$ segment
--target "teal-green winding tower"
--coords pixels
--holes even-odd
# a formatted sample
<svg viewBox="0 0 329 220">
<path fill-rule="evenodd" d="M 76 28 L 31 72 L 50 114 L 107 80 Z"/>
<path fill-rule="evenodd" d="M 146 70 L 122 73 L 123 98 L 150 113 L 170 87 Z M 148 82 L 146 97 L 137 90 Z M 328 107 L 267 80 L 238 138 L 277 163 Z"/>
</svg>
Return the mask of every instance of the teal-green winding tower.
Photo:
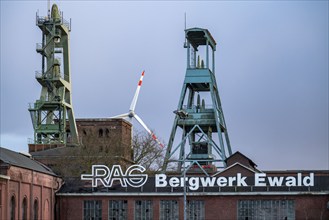
<svg viewBox="0 0 329 220">
<path fill-rule="evenodd" d="M 53 3 L 51 12 L 47 17 L 42 17 L 37 14 L 36 19 L 36 25 L 42 30 L 42 43 L 37 44 L 36 51 L 42 56 L 42 71 L 36 71 L 35 77 L 42 87 L 40 99 L 36 100 L 34 104 L 30 106 L 29 110 L 31 115 L 34 131 L 34 144 L 39 145 L 61 145 L 70 144 L 74 145 L 79 143 L 79 141 L 72 103 L 71 90 L 70 55 L 69 45 L 70 23 L 65 20 L 59 11 L 57 5 Z"/>
<path fill-rule="evenodd" d="M 166 172 L 172 162 L 177 164 L 178 171 L 188 171 L 203 172 L 207 173 L 216 171 L 220 168 L 226 167 L 226 158 L 232 154 L 229 138 L 217 86 L 215 74 L 215 60 L 216 42 L 208 30 L 200 28 L 185 29 L 185 42 L 184 46 L 187 50 L 187 66 L 186 73 L 177 109 L 174 113 L 176 114 L 167 148 L 165 159 L 162 170 Z M 176 133 L 178 128 L 180 128 L 182 136 L 175 142 Z"/>
</svg>

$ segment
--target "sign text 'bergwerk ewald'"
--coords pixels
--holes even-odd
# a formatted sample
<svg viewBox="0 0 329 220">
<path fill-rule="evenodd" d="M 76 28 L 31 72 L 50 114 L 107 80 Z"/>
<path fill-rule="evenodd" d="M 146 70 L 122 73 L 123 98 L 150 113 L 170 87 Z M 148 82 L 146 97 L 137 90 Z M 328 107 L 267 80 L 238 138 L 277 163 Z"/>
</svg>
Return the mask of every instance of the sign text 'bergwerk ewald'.
<svg viewBox="0 0 329 220">
<path fill-rule="evenodd" d="M 240 173 L 238 173 L 234 176 L 189 176 L 185 177 L 179 176 L 168 176 L 165 174 L 155 174 L 154 184 L 156 188 L 163 187 L 182 187 L 186 186 L 191 190 L 197 190 L 201 187 L 230 187 L 234 186 L 241 187 L 250 186 L 250 183 L 248 186 L 248 178 L 253 178 L 253 182 L 252 186 L 260 187 L 264 187 L 268 186 L 273 187 L 277 187 L 284 186 L 289 187 L 304 186 L 309 187 L 314 186 L 314 173 L 310 173 L 307 175 L 302 175 L 302 173 L 297 173 L 293 176 L 269 176 L 265 173 L 254 173 L 254 177 L 244 176 Z M 100 184 L 106 187 L 112 187 L 114 182 L 119 182 L 122 187 L 141 187 L 148 181 L 148 175 L 144 173 L 146 170 L 142 165 L 131 165 L 124 173 L 120 165 L 113 165 L 111 169 L 104 165 L 92 165 L 92 174 L 81 174 L 81 180 L 88 180 L 92 182 L 92 187 L 96 187 Z"/>
</svg>

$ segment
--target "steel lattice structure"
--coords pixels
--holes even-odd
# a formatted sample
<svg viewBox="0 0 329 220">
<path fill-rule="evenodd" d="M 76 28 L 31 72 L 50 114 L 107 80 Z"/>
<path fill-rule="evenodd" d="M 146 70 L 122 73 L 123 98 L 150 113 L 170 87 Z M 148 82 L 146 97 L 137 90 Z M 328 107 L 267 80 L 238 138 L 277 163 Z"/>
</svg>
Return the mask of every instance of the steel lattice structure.
<svg viewBox="0 0 329 220">
<path fill-rule="evenodd" d="M 184 46 L 187 50 L 187 69 L 177 109 L 174 113 L 176 113 L 170 137 L 162 170 L 166 171 L 169 163 L 174 162 L 178 163 L 178 170 L 181 171 L 184 163 L 184 170 L 194 170 L 200 172 L 214 171 L 220 168 L 226 167 L 226 158 L 232 154 L 229 138 L 217 86 L 215 74 L 215 59 L 216 43 L 208 30 L 200 28 L 185 29 L 186 42 Z M 177 146 L 173 146 L 178 126 L 182 131 L 182 136 Z M 205 102 L 212 102 L 206 106 Z M 203 54 L 205 60 L 201 59 Z M 188 141 L 188 147 L 185 146 Z"/>
<path fill-rule="evenodd" d="M 34 129 L 34 144 L 64 144 L 68 143 L 79 144 L 78 134 L 73 110 L 71 94 L 71 82 L 69 52 L 69 42 L 70 22 L 65 21 L 60 13 L 56 4 L 53 4 L 51 12 L 48 16 L 42 17 L 37 14 L 36 19 L 36 25 L 42 30 L 42 43 L 38 44 L 36 50 L 42 57 L 42 70 L 36 72 L 36 79 L 42 86 L 40 99 L 36 100 L 34 104 L 30 106 L 29 110 L 31 114 L 32 121 Z"/>
</svg>

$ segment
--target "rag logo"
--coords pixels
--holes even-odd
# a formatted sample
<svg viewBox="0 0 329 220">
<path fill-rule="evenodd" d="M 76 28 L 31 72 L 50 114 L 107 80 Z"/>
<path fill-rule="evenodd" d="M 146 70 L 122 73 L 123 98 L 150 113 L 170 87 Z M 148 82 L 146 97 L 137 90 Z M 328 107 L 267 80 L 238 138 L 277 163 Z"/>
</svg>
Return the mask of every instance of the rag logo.
<svg viewBox="0 0 329 220">
<path fill-rule="evenodd" d="M 103 165 L 92 165 L 92 173 L 90 174 L 82 174 L 81 176 L 81 180 L 91 180 L 92 182 L 92 187 L 97 187 L 98 183 L 99 182 L 105 186 L 106 187 L 111 187 L 114 181 L 119 181 L 122 187 L 127 187 L 127 185 L 131 186 L 132 187 L 140 187 L 144 185 L 148 178 L 148 174 L 141 174 L 146 170 L 143 166 L 139 165 L 133 165 L 129 167 L 128 168 L 125 173 L 122 170 L 120 165 L 113 165 L 111 171 L 107 166 Z"/>
</svg>

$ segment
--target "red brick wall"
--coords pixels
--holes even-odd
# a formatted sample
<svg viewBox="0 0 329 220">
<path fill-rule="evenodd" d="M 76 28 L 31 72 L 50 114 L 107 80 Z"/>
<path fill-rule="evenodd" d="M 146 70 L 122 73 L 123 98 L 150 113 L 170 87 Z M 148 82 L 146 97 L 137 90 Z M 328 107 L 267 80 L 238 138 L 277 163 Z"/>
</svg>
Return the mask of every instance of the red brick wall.
<svg viewBox="0 0 329 220">
<path fill-rule="evenodd" d="M 239 200 L 295 200 L 295 219 L 329 219 L 329 211 L 326 207 L 326 205 L 329 200 L 329 195 L 307 195 L 303 196 L 299 195 L 287 196 L 280 195 L 276 196 L 243 196 L 197 196 L 189 197 L 186 199 L 205 200 L 205 214 L 206 220 L 229 219 L 237 219 L 237 208 Z M 184 201 L 182 196 L 177 197 L 165 196 L 154 197 L 146 196 L 131 197 L 95 196 L 57 196 L 60 208 L 60 220 L 68 220 L 73 218 L 82 219 L 83 217 L 83 200 L 102 200 L 102 219 L 108 219 L 108 200 L 114 199 L 121 200 L 128 200 L 128 219 L 133 220 L 134 214 L 134 208 L 135 200 L 153 200 L 153 214 L 154 219 L 159 219 L 160 205 L 160 200 L 178 200 L 179 204 L 179 208 L 180 220 L 183 220 Z"/>
<path fill-rule="evenodd" d="M 130 150 L 131 142 L 131 124 L 122 119 L 77 119 L 76 122 L 81 144 L 87 145 L 88 148 L 90 144 L 93 147 L 101 147 L 104 149 L 113 147 L 116 148 L 118 144 L 120 147 L 116 149 L 116 156 L 122 156 L 130 160 L 132 159 Z M 99 134 L 101 130 L 101 135 Z"/>
<path fill-rule="evenodd" d="M 329 195 L 319 196 L 312 196 L 309 195 L 305 196 L 228 196 L 212 197 L 204 198 L 208 211 L 206 211 L 206 219 L 237 219 L 237 208 L 239 200 L 295 200 L 295 219 L 329 219 L 329 211 L 326 207 L 326 205 L 329 200 Z M 215 210 L 217 211 L 210 211 Z"/>
<path fill-rule="evenodd" d="M 24 198 L 28 199 L 27 200 L 27 218 L 32 220 L 33 214 L 33 205 L 36 198 L 39 204 L 38 213 L 39 219 L 50 220 L 54 219 L 55 190 L 57 190 L 59 186 L 60 182 L 59 178 L 53 176 L 22 168 L 13 166 L 11 166 L 7 171 L 7 176 L 9 176 L 11 180 L 1 179 L 0 184 L 0 201 L 1 207 L 0 215 L 0 219 L 10 219 L 10 215 L 9 202 L 14 195 L 16 204 L 15 215 L 16 219 L 22 219 L 22 203 Z M 48 211 L 48 215 L 44 215 L 47 210 L 45 206 L 47 200 L 49 204 Z"/>
</svg>

